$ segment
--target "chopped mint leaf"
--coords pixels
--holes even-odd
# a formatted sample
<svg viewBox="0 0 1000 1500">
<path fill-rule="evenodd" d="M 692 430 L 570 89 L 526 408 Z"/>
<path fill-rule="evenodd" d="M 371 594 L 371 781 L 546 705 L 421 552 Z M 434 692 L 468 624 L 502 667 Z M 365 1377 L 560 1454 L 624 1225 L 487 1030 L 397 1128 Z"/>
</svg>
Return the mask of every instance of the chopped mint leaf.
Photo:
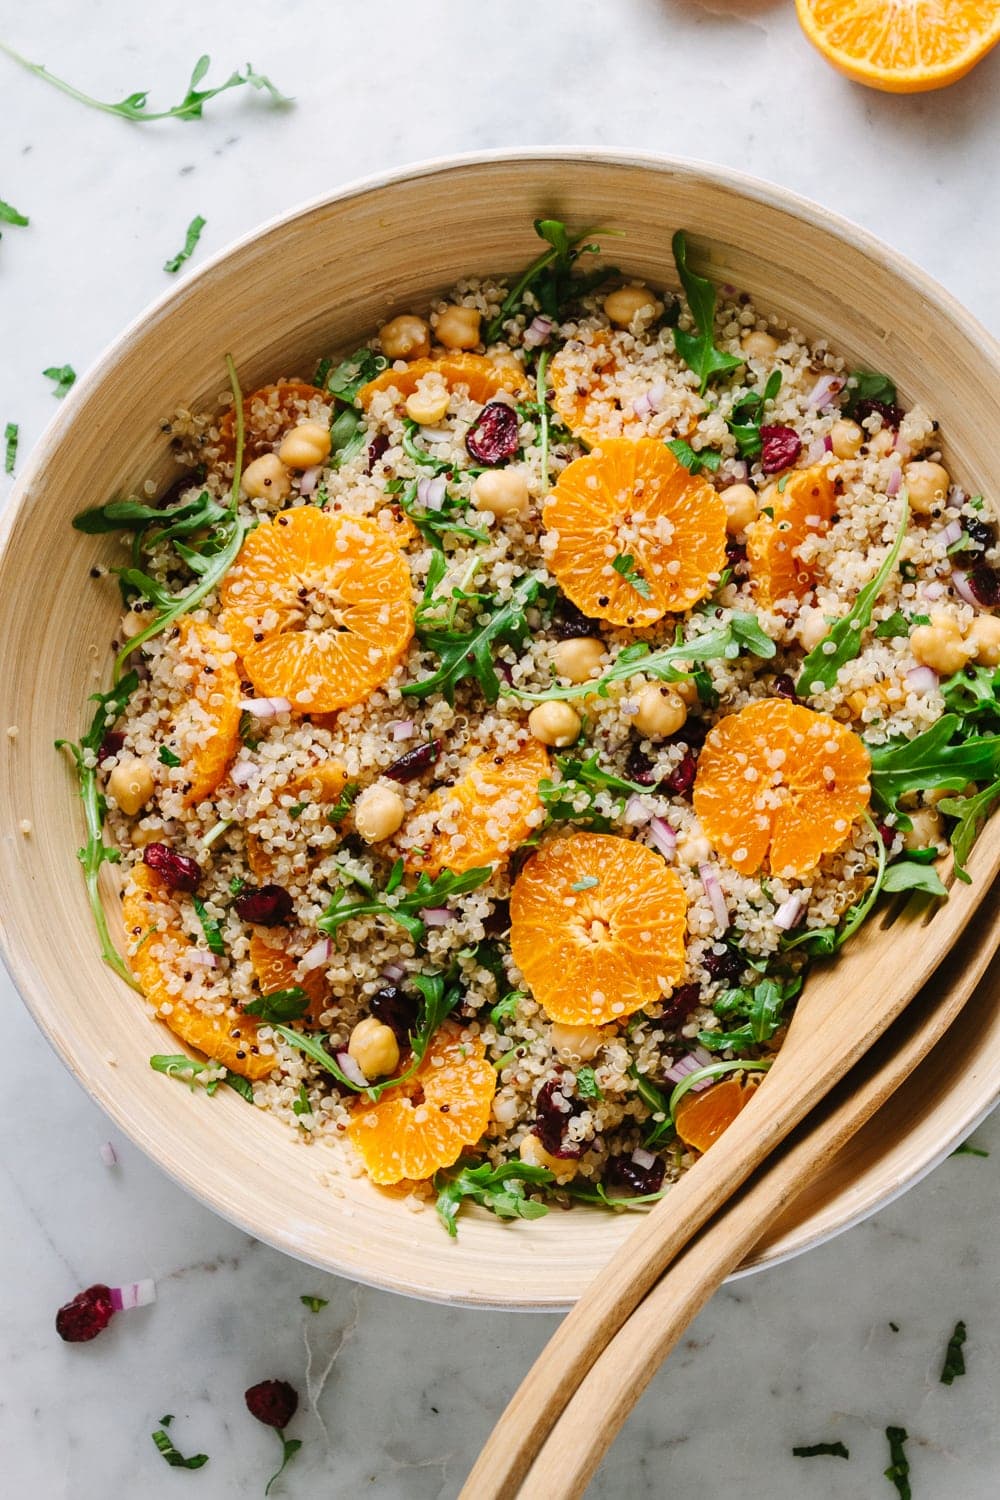
<svg viewBox="0 0 1000 1500">
<path fill-rule="evenodd" d="M 168 273 L 172 274 L 178 272 L 182 264 L 190 258 L 198 243 L 201 234 L 207 222 L 204 217 L 197 215 L 192 220 L 187 229 L 183 248 L 166 262 L 163 269 Z"/>
<path fill-rule="evenodd" d="M 855 370 L 850 373 L 846 409 L 847 414 L 853 416 L 860 402 L 874 400 L 893 407 L 897 401 L 897 389 L 893 381 L 884 374 L 862 370 Z"/>
<path fill-rule="evenodd" d="M 42 372 L 45 377 L 50 379 L 56 384 L 52 394 L 61 400 L 69 392 L 76 380 L 76 373 L 72 366 L 67 363 L 60 367 L 48 367 Z"/>
<path fill-rule="evenodd" d="M 597 1082 L 594 1069 L 588 1066 L 583 1066 L 576 1072 L 576 1091 L 579 1098 L 599 1100 L 603 1097 L 602 1092 Z"/>
<path fill-rule="evenodd" d="M 951 1156 L 969 1155 L 981 1158 L 987 1158 L 991 1155 L 989 1151 L 975 1146 L 968 1142 L 964 1142 L 951 1153 Z"/>
<path fill-rule="evenodd" d="M 193 1470 L 203 1467 L 209 1460 L 208 1455 L 202 1454 L 196 1454 L 185 1458 L 174 1445 L 165 1428 L 162 1426 L 151 1434 L 152 1440 L 167 1464 L 171 1466 Z M 168 1424 L 173 1418 L 166 1418 L 161 1419 L 164 1424 Z"/>
<path fill-rule="evenodd" d="M 19 438 L 19 425 L 15 423 L 7 423 L 5 427 L 5 471 L 8 475 L 13 474 L 15 468 Z"/>
<path fill-rule="evenodd" d="M 886 1478 L 894 1484 L 901 1500 L 912 1500 L 912 1490 L 909 1480 L 910 1466 L 904 1451 L 904 1445 L 908 1439 L 908 1434 L 904 1428 L 891 1426 L 886 1428 L 886 1436 L 890 1451 L 890 1465 L 884 1472 Z"/>
<path fill-rule="evenodd" d="M 327 1306 L 329 1299 L 325 1299 L 315 1295 L 307 1294 L 300 1295 L 300 1302 L 312 1312 L 317 1313 Z"/>
<path fill-rule="evenodd" d="M 837 1456 L 848 1460 L 850 1456 L 848 1448 L 840 1441 L 829 1443 L 821 1443 L 805 1446 L 797 1446 L 792 1448 L 792 1455 L 800 1457 L 827 1456 Z"/>
<path fill-rule="evenodd" d="M 9 203 L 0 198 L 0 222 L 22 227 L 29 226 L 29 218 L 21 213 Z"/>
<path fill-rule="evenodd" d="M 165 745 L 160 745 L 158 752 L 158 760 L 164 765 L 173 768 L 182 765 L 181 758 L 177 755 Z"/>
<path fill-rule="evenodd" d="M 712 472 L 718 471 L 722 461 L 722 455 L 712 450 L 704 449 L 696 452 L 684 438 L 678 438 L 666 442 L 667 446 L 681 465 L 695 475 L 706 469 Z"/>
<path fill-rule="evenodd" d="M 581 893 L 599 886 L 600 882 L 598 878 L 594 876 L 586 876 L 571 885 L 571 890 L 578 893 Z"/>
<path fill-rule="evenodd" d="M 226 948 L 218 922 L 209 916 L 203 902 L 197 896 L 193 896 L 192 901 L 210 951 L 217 956 L 223 956 L 226 952 Z"/>
<path fill-rule="evenodd" d="M 642 597 L 647 599 L 651 597 L 652 589 L 647 579 L 639 572 L 633 556 L 629 554 L 618 554 L 612 561 L 611 567 Z"/>
<path fill-rule="evenodd" d="M 949 1385 L 953 1383 L 956 1377 L 965 1375 L 966 1371 L 963 1348 L 967 1335 L 966 1324 L 960 1320 L 956 1324 L 948 1344 L 939 1382 Z"/>
<path fill-rule="evenodd" d="M 301 987 L 294 986 L 287 989 L 272 992 L 244 1005 L 244 1012 L 271 1024 L 278 1023 L 286 1023 L 302 1019 L 309 1009 L 309 998 Z"/>
<path fill-rule="evenodd" d="M 298 1095 L 292 1106 L 295 1116 L 310 1115 L 313 1113 L 312 1107 L 305 1084 L 304 1083 L 299 1086 Z"/>
<path fill-rule="evenodd" d="M 727 425 L 735 440 L 740 456 L 745 459 L 756 458 L 763 451 L 760 430 L 767 404 L 774 401 L 781 387 L 782 375 L 780 370 L 774 370 L 768 379 L 762 392 L 752 391 L 734 403 L 731 415 L 727 420 Z M 778 488 L 783 489 L 784 479 Z"/>
</svg>

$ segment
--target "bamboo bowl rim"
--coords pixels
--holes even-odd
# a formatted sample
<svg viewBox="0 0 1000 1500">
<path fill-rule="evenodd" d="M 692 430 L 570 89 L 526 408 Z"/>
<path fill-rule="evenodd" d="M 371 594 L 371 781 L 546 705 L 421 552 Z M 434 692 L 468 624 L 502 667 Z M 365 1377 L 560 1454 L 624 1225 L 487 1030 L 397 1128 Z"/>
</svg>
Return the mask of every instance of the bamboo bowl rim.
<svg viewBox="0 0 1000 1500">
<path fill-rule="evenodd" d="M 890 270 L 928 310 L 975 346 L 984 370 L 1000 383 L 1000 346 L 949 292 L 866 230 L 795 193 L 730 169 L 646 152 L 569 146 L 472 153 L 435 159 L 359 179 L 273 218 L 221 250 L 147 307 L 102 353 L 55 413 L 16 483 L 0 522 L 0 623 L 6 615 L 11 584 L 9 556 L 16 525 L 28 513 L 54 456 L 70 439 L 88 401 L 128 355 L 131 345 L 152 327 L 160 327 L 216 282 L 221 285 L 252 250 L 335 206 L 354 203 L 380 191 L 492 168 L 574 167 L 632 170 L 650 176 L 650 185 L 671 180 L 694 188 L 702 184 L 793 219 L 828 238 L 833 250 L 850 248 Z M 464 1272 L 454 1284 L 406 1266 L 405 1221 L 400 1235 L 399 1268 L 373 1270 L 363 1243 L 319 1253 L 304 1249 L 291 1226 L 264 1223 L 253 1199 L 222 1202 L 214 1184 L 197 1176 L 182 1155 L 137 1123 L 128 1094 L 81 1059 L 60 1022 L 71 999 L 66 992 L 52 993 L 41 977 L 32 946 L 9 916 L 11 902 L 0 900 L 0 952 L 21 998 L 72 1074 L 135 1143 L 180 1185 L 242 1230 L 301 1260 L 368 1284 L 454 1305 L 552 1311 L 570 1305 L 573 1298 L 549 1289 L 545 1296 L 491 1295 L 489 1287 L 469 1285 Z M 900 1118 L 916 1122 L 914 1151 L 886 1155 L 853 1191 L 841 1191 L 827 1204 L 813 1205 L 800 1223 L 792 1212 L 737 1276 L 783 1261 L 853 1225 L 899 1195 L 926 1174 L 992 1109 L 1000 1095 L 1000 1067 L 926 1111 L 899 1109 Z M 491 1234 L 506 1235 L 511 1256 L 522 1259 L 525 1278 L 531 1270 L 530 1224 L 514 1239 L 511 1229 L 485 1215 Z M 48 867 L 47 878 L 75 879 L 76 868 Z M 119 981 L 107 970 L 107 992 L 113 1003 L 120 1003 Z M 246 1110 L 236 1096 L 211 1101 L 215 1108 Z M 913 1090 L 933 1059 L 933 1053 L 900 1091 Z M 587 1236 L 587 1220 L 602 1211 L 580 1209 L 578 1235 Z M 6 870 L 0 865 L 0 898 L 14 891 Z M 981 1045 L 1000 1049 L 1000 1022 Z M 170 1086 L 149 1070 L 144 1089 Z M 629 1215 L 616 1216 L 624 1237 Z M 76 842 L 78 827 L 74 824 L 66 845 Z M 269 1129 L 284 1129 L 264 1115 Z M 895 1098 L 877 1118 L 895 1109 Z M 401 1203 L 396 1217 L 410 1216 Z M 18 836 L 6 829 L 7 843 Z M 23 590 L 31 581 L 15 580 Z"/>
</svg>

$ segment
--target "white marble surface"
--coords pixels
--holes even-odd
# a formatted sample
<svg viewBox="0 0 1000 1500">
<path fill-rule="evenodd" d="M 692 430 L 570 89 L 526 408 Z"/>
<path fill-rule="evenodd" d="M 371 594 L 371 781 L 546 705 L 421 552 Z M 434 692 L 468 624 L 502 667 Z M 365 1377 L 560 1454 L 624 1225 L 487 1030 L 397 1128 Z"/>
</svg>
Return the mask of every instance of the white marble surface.
<svg viewBox="0 0 1000 1500">
<path fill-rule="evenodd" d="M 791 4 L 757 0 L 547 0 L 547 4 L 380 0 L 349 4 L 220 0 L 89 0 L 5 1 L 0 36 L 97 95 L 114 98 L 148 84 L 157 103 L 179 99 L 195 57 L 209 50 L 221 73 L 250 59 L 298 101 L 281 114 L 242 92 L 222 97 L 200 122 L 134 126 L 80 107 L 1 59 L 0 195 L 31 215 L 30 230 L 5 229 L 0 247 L 0 423 L 19 421 L 24 455 L 55 408 L 42 368 L 69 360 L 82 372 L 104 343 L 169 283 L 161 268 L 196 212 L 209 220 L 196 261 L 276 211 L 360 175 L 438 153 L 521 144 L 598 143 L 668 151 L 731 164 L 812 195 L 882 235 L 938 276 L 995 331 L 1000 331 L 995 175 L 1000 53 L 949 92 L 894 99 L 854 88 L 829 70 L 799 35 Z M 449 1313 L 319 1275 L 246 1238 L 188 1199 L 124 1140 L 111 1171 L 97 1154 L 110 1129 L 62 1069 L 4 982 L 9 1087 L 0 1101 L 2 1168 L 0 1431 L 4 1494 L 59 1500 L 259 1495 L 277 1444 L 242 1408 L 246 1385 L 276 1375 L 299 1386 L 304 1407 L 292 1430 L 306 1445 L 277 1492 L 293 1497 L 358 1493 L 412 1500 L 453 1495 L 493 1419 L 555 1324 L 552 1318 Z M 991 1500 L 1000 1488 L 1000 1456 L 994 1418 L 1000 1391 L 996 1246 L 1000 1233 L 1000 1128 L 994 1118 L 976 1136 L 995 1155 L 954 1159 L 876 1219 L 807 1257 L 722 1291 L 651 1388 L 591 1489 L 597 1497 L 738 1494 L 749 1500 L 858 1500 L 890 1494 L 882 1429 L 891 1421 L 909 1427 L 915 1496 Z M 155 1276 L 160 1296 L 155 1308 L 121 1317 L 93 1346 L 63 1346 L 52 1331 L 54 1309 L 82 1285 Z M 161 1412 L 174 1411 L 177 1445 L 212 1457 L 197 1475 L 168 1469 L 148 1438 Z M 948 1389 L 936 1381 L 945 1339 L 957 1317 L 969 1323 L 968 1376 Z M 792 1443 L 840 1437 L 852 1459 L 793 1460 Z M 318 1316 L 299 1305 L 302 1292 L 330 1299 Z"/>
</svg>

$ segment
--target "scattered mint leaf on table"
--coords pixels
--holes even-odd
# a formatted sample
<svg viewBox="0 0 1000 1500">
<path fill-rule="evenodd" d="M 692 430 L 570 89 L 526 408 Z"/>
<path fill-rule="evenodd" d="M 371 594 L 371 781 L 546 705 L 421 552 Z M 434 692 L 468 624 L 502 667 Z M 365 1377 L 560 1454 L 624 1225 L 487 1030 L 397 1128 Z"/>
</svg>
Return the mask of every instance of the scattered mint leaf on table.
<svg viewBox="0 0 1000 1500">
<path fill-rule="evenodd" d="M 74 384 L 77 378 L 76 373 L 72 366 L 67 363 L 60 367 L 48 367 L 42 372 L 45 377 L 51 379 L 54 383 L 53 395 L 58 399 L 64 398 Z"/>
<path fill-rule="evenodd" d="M 824 1456 L 837 1456 L 848 1460 L 850 1456 L 849 1449 L 840 1441 L 829 1443 L 821 1443 L 805 1446 L 797 1446 L 792 1448 L 793 1456 L 803 1457 Z"/>
<path fill-rule="evenodd" d="M 9 203 L 0 198 L 0 222 L 22 227 L 29 226 L 29 218 L 21 213 Z"/>
<path fill-rule="evenodd" d="M 300 1302 L 313 1313 L 317 1313 L 327 1306 L 329 1299 L 325 1299 L 315 1295 L 307 1294 L 300 1295 Z"/>
<path fill-rule="evenodd" d="M 7 423 L 5 429 L 5 472 L 9 475 L 13 474 L 15 468 L 19 438 L 19 426 L 15 423 Z"/>
<path fill-rule="evenodd" d="M 169 1466 L 194 1470 L 202 1467 L 210 1460 L 206 1454 L 196 1454 L 185 1458 L 174 1445 L 165 1428 L 162 1426 L 151 1434 L 152 1441 Z M 167 1426 L 173 1418 L 172 1416 L 160 1419 Z"/>
<path fill-rule="evenodd" d="M 956 1324 L 948 1344 L 939 1382 L 950 1386 L 958 1376 L 964 1376 L 966 1371 L 963 1348 L 967 1335 L 966 1324 L 960 1320 Z"/>
<path fill-rule="evenodd" d="M 903 1447 L 908 1440 L 908 1431 L 899 1427 L 891 1426 L 886 1428 L 886 1436 L 890 1451 L 890 1465 L 884 1472 L 886 1478 L 894 1484 L 901 1500 L 912 1500 L 912 1491 L 909 1480 L 910 1466 Z"/>
<path fill-rule="evenodd" d="M 178 272 L 182 264 L 190 258 L 198 243 L 201 234 L 207 222 L 204 217 L 198 215 L 193 218 L 187 229 L 183 248 L 179 251 L 164 264 L 164 270 L 172 274 Z"/>
</svg>

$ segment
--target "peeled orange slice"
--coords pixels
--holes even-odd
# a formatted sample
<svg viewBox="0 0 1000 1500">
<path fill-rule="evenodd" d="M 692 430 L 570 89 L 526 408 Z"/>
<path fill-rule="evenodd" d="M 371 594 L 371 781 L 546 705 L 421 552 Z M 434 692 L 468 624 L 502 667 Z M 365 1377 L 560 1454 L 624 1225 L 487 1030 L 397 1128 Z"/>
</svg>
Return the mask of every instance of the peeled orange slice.
<svg viewBox="0 0 1000 1500">
<path fill-rule="evenodd" d="M 309 408 L 316 400 L 330 404 L 330 397 L 322 390 L 308 383 L 292 380 L 265 386 L 247 395 L 243 402 L 244 426 L 243 466 L 265 453 L 275 449 L 286 432 L 303 421 L 310 419 Z M 218 424 L 221 454 L 223 461 L 232 462 L 235 457 L 236 437 L 235 410 L 231 408 L 224 413 Z"/>
<path fill-rule="evenodd" d="M 994 0 L 796 0 L 798 17 L 807 37 L 834 67 L 856 81 L 884 91 L 908 93 L 938 89 L 961 78 L 1000 41 L 1000 9 Z"/>
<path fill-rule="evenodd" d="M 466 773 L 451 787 L 436 790 L 422 803 L 408 821 L 405 830 L 419 841 L 417 847 L 409 847 L 404 854 L 407 870 L 436 876 L 444 867 L 457 873 L 498 863 L 529 836 L 535 824 L 530 816 L 542 807 L 538 792 L 539 782 L 550 774 L 548 751 L 534 739 L 499 758 L 485 754 L 476 759 Z"/>
<path fill-rule="evenodd" d="M 741 1083 L 737 1077 L 725 1079 L 698 1093 L 692 1092 L 685 1094 L 679 1102 L 675 1114 L 675 1125 L 678 1137 L 689 1146 L 700 1152 L 706 1151 L 722 1134 L 753 1096 L 758 1083 Z"/>
<path fill-rule="evenodd" d="M 694 807 L 705 834 L 725 861 L 744 874 L 753 874 L 768 858 L 771 870 L 781 876 L 801 876 L 815 867 L 823 855 L 839 849 L 850 835 L 852 825 L 868 805 L 870 757 L 861 739 L 833 718 L 779 698 L 757 702 L 721 720 L 708 734 L 700 756 L 693 794 Z"/>
<path fill-rule="evenodd" d="M 403 397 L 412 394 L 423 377 L 432 373 L 440 376 L 449 388 L 464 386 L 472 400 L 484 404 L 503 391 L 516 395 L 528 394 L 530 387 L 527 378 L 520 368 L 497 363 L 484 356 L 470 353 L 454 353 L 442 358 L 428 358 L 415 360 L 402 371 L 390 367 L 360 389 L 357 399 L 364 410 L 368 409 L 375 393 L 394 387 Z"/>
<path fill-rule="evenodd" d="M 711 485 L 682 466 L 663 442 L 645 437 L 636 442 L 625 439 L 604 440 L 594 452 L 570 463 L 560 476 L 544 505 L 543 517 L 548 533 L 542 544 L 546 562 L 567 596 L 586 614 L 619 625 L 646 627 L 668 612 L 683 612 L 711 593 L 725 565 L 726 513 L 723 501 Z"/>
<path fill-rule="evenodd" d="M 458 1034 L 445 1027 L 435 1035 L 419 1070 L 410 1081 L 384 1093 L 377 1104 L 358 1103 L 347 1134 L 358 1151 L 370 1178 L 379 1185 L 393 1185 L 405 1179 L 424 1180 L 443 1167 L 451 1166 L 467 1147 L 477 1144 L 488 1125 L 496 1083 L 496 1073 L 486 1059 L 484 1047 L 478 1038 L 463 1042 Z"/>
<path fill-rule="evenodd" d="M 229 642 L 213 627 L 185 616 L 180 620 L 177 647 L 180 664 L 191 673 L 186 686 L 187 696 L 174 724 L 171 737 L 182 763 L 182 772 L 186 789 L 183 796 L 184 806 L 192 806 L 212 794 L 224 777 L 239 748 L 239 735 L 241 687 L 239 675 L 234 664 L 220 662 L 220 656 L 233 654 Z"/>
<path fill-rule="evenodd" d="M 761 603 L 771 609 L 778 601 L 803 599 L 815 583 L 815 564 L 800 557 L 800 551 L 809 537 L 824 534 L 829 528 L 836 506 L 835 492 L 827 470 L 820 465 L 788 474 L 783 490 L 771 490 L 768 508 L 773 510 L 773 517 L 763 512 L 747 527 L 747 555 L 755 591 Z"/>
<path fill-rule="evenodd" d="M 256 1052 L 258 1022 L 230 1005 L 217 1013 L 202 1012 L 193 999 L 182 998 L 170 989 L 169 979 L 206 972 L 189 965 L 189 956 L 194 946 L 181 927 L 175 899 L 157 874 L 141 862 L 131 871 L 131 884 L 123 900 L 123 922 L 130 943 L 146 938 L 128 960 L 147 1000 L 155 1007 L 158 1016 L 182 1041 L 236 1073 L 253 1080 L 267 1077 L 276 1066 L 276 1058 Z M 218 1003 L 217 997 L 206 994 L 207 1003 Z"/>
<path fill-rule="evenodd" d="M 622 1019 L 658 1000 L 680 980 L 685 970 L 686 899 L 680 879 L 651 848 L 611 835 L 580 833 L 550 843 L 528 861 L 511 891 L 511 952 L 532 992 L 553 1022 L 569 1025 L 598 1025 Z"/>
<path fill-rule="evenodd" d="M 326 712 L 361 702 L 388 679 L 409 645 L 413 631 L 410 573 L 397 545 L 374 520 L 302 506 L 260 523 L 249 535 L 220 589 L 224 624 L 258 694 L 289 699 L 297 713 Z"/>
<path fill-rule="evenodd" d="M 322 970 L 316 968 L 299 978 L 297 974 L 297 960 L 288 949 L 289 935 L 285 928 L 277 927 L 268 929 L 254 929 L 249 940 L 249 956 L 263 996 L 294 988 L 302 988 L 311 1003 L 302 1023 L 308 1026 L 318 1026 L 320 1015 L 328 1003 L 328 993 Z"/>
</svg>

